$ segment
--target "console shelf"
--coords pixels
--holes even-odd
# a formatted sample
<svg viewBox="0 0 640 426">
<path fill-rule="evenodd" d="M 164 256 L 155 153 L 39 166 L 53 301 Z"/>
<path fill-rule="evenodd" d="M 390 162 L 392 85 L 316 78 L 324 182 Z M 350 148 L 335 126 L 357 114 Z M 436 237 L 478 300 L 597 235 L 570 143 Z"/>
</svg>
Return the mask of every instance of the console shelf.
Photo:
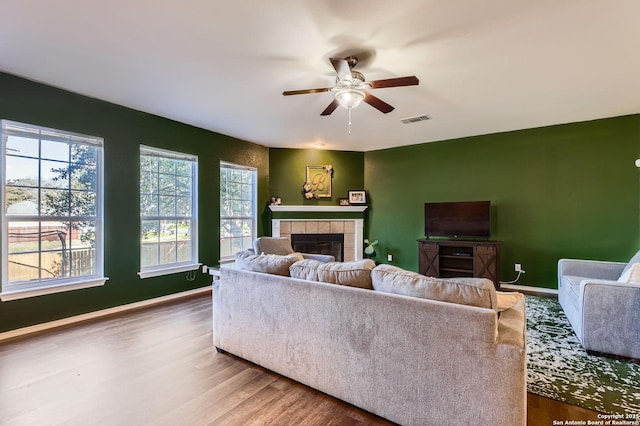
<svg viewBox="0 0 640 426">
<path fill-rule="evenodd" d="M 442 278 L 461 277 L 474 277 L 490 279 L 498 289 L 499 287 L 498 271 L 499 265 L 499 250 L 500 242 L 490 241 L 437 240 L 419 239 L 419 273 L 424 275 Z"/>
</svg>

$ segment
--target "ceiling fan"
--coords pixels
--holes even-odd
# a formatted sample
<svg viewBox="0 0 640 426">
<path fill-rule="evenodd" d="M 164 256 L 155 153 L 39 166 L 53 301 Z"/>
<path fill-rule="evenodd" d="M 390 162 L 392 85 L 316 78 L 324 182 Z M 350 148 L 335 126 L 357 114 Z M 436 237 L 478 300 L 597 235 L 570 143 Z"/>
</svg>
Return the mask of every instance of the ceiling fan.
<svg viewBox="0 0 640 426">
<path fill-rule="evenodd" d="M 339 105 L 350 110 L 356 107 L 363 101 L 386 114 L 394 110 L 394 107 L 368 92 L 368 90 L 375 89 L 405 86 L 418 85 L 419 81 L 416 76 L 412 76 L 371 81 L 367 82 L 363 74 L 353 69 L 359 61 L 355 56 L 351 56 L 344 58 L 329 58 L 337 74 L 336 83 L 336 87 L 288 91 L 282 92 L 285 96 L 302 94 L 326 92 L 330 91 L 334 93 L 335 98 L 321 114 L 321 116 L 330 115 Z"/>
</svg>

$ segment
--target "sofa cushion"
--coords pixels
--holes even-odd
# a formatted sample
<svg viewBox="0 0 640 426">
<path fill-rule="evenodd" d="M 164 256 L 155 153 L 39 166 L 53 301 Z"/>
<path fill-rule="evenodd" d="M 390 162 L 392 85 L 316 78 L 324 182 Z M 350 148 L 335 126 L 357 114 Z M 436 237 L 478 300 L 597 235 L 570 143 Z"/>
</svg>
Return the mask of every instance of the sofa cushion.
<svg viewBox="0 0 640 426">
<path fill-rule="evenodd" d="M 580 283 L 587 278 L 578 276 L 566 275 L 561 277 L 563 287 L 568 288 L 566 293 L 569 297 L 569 299 L 577 311 L 582 309 L 578 306 L 580 286 Z"/>
<path fill-rule="evenodd" d="M 630 260 L 627 264 L 623 270 L 622 274 L 626 273 L 628 270 L 632 268 L 634 264 L 639 263 L 640 263 L 640 249 Z"/>
<path fill-rule="evenodd" d="M 444 279 L 425 276 L 390 265 L 383 264 L 376 267 L 371 273 L 372 283 L 374 290 L 391 293 L 428 299 L 493 309 L 497 310 L 497 300 L 495 287 L 491 280 L 480 278 L 448 278 Z"/>
<path fill-rule="evenodd" d="M 584 277 L 568 275 L 564 275 L 562 278 L 562 282 L 564 286 L 568 287 L 571 295 L 577 299 L 579 294 L 580 284 L 582 280 L 588 279 Z"/>
<path fill-rule="evenodd" d="M 292 257 L 296 259 L 296 261 L 305 259 L 304 255 L 302 253 L 298 252 L 293 252 L 286 255 L 270 254 L 269 254 L 265 256 L 280 257 Z"/>
<path fill-rule="evenodd" d="M 311 259 L 305 259 L 294 264 L 289 268 L 291 277 L 296 278 L 314 281 L 318 281 L 368 289 L 372 289 L 371 276 L 371 272 L 375 266 L 375 262 L 370 259 L 364 259 L 359 261 L 347 262 L 330 262 L 326 263 Z"/>
<path fill-rule="evenodd" d="M 289 267 L 297 261 L 299 260 L 299 257 L 292 255 L 287 256 L 267 255 L 260 255 L 247 251 L 242 251 L 236 254 L 235 261 L 237 269 L 285 276 L 289 276 Z"/>
<path fill-rule="evenodd" d="M 256 254 L 266 254 L 287 255 L 294 252 L 290 240 L 286 238 L 282 237 L 260 237 L 255 239 L 253 243 L 253 247 Z"/>
<path fill-rule="evenodd" d="M 640 263 L 634 263 L 631 267 L 624 272 L 622 274 L 618 280 L 618 282 L 623 283 L 640 283 Z"/>
<path fill-rule="evenodd" d="M 497 306 L 496 310 L 499 312 L 503 312 L 512 308 L 524 298 L 524 294 L 516 292 L 512 292 L 496 291 L 497 301 Z"/>
</svg>

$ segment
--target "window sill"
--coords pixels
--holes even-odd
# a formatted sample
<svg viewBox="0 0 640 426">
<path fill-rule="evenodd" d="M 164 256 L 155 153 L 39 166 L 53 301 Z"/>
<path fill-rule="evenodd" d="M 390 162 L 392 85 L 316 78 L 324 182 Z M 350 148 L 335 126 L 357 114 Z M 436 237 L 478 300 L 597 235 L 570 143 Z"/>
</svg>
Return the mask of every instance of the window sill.
<svg viewBox="0 0 640 426">
<path fill-rule="evenodd" d="M 142 279 L 160 276 L 196 270 L 203 264 L 199 263 L 191 263 L 175 266 L 171 266 L 138 272 L 139 277 Z"/>
<path fill-rule="evenodd" d="M 4 292 L 0 294 L 0 300 L 4 302 L 40 296 L 87 288 L 103 286 L 109 278 L 104 277 L 98 279 L 70 282 L 51 286 L 35 288 Z"/>
</svg>

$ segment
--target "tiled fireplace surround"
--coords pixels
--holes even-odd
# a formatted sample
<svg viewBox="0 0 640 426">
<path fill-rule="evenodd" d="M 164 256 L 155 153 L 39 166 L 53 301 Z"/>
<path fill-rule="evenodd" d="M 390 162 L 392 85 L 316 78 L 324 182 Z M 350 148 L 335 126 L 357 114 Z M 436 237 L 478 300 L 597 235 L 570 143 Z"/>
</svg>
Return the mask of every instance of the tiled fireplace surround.
<svg viewBox="0 0 640 426">
<path fill-rule="evenodd" d="M 272 211 L 320 211 L 328 217 L 320 219 L 272 219 L 272 236 L 277 237 L 285 237 L 291 239 L 291 234 L 344 234 L 344 261 L 348 261 L 361 260 L 363 257 L 364 219 L 331 218 L 331 212 L 356 211 L 362 212 L 367 207 L 337 207 L 337 210 L 332 208 L 328 208 L 310 210 L 297 206 L 277 206 L 277 208 L 272 207 Z"/>
<path fill-rule="evenodd" d="M 344 234 L 344 261 L 362 260 L 363 241 L 362 243 L 363 224 L 363 220 L 359 219 L 352 220 L 348 219 L 304 220 L 286 219 L 274 219 L 272 222 L 272 235 L 275 237 L 285 237 L 291 240 L 291 234 Z"/>
</svg>

